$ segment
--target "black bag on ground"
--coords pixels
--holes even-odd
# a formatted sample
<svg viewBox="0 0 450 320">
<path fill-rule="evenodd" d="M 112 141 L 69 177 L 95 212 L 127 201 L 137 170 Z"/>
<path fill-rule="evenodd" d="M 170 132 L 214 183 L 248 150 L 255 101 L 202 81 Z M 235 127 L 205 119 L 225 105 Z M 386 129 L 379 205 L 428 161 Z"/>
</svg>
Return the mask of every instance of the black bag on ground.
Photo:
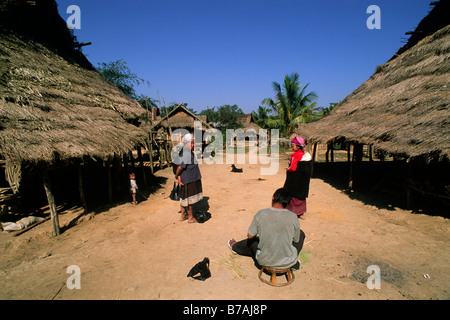
<svg viewBox="0 0 450 320">
<path fill-rule="evenodd" d="M 190 271 L 187 276 L 187 277 L 191 277 L 197 280 L 205 281 L 207 278 L 211 277 L 211 274 L 209 268 L 209 258 L 205 257 L 202 261 L 196 264 Z M 200 275 L 196 276 L 196 275 L 200 273 Z"/>
<path fill-rule="evenodd" d="M 198 223 L 203 223 L 207 221 L 211 218 L 211 214 L 209 212 L 205 211 L 204 211 L 198 210 L 200 211 L 195 211 L 193 214 L 194 217 Z"/>
<path fill-rule="evenodd" d="M 179 201 L 180 199 L 180 187 L 175 181 L 173 187 L 173 188 L 170 194 L 169 198 L 174 201 Z"/>
</svg>

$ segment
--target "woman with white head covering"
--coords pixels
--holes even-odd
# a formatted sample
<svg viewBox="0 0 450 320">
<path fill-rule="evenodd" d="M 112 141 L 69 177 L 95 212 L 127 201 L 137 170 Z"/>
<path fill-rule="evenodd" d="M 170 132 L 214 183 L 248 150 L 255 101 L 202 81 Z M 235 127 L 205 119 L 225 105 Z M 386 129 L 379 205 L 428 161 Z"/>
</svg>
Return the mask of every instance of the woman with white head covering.
<svg viewBox="0 0 450 320">
<path fill-rule="evenodd" d="M 193 134 L 188 134 L 183 137 L 182 142 L 184 146 L 182 160 L 176 171 L 175 176 L 181 188 L 180 193 L 181 216 L 180 221 L 188 220 L 188 223 L 195 223 L 197 222 L 193 215 L 192 205 L 203 199 L 201 176 L 197 161 L 193 152 L 195 144 Z"/>
</svg>

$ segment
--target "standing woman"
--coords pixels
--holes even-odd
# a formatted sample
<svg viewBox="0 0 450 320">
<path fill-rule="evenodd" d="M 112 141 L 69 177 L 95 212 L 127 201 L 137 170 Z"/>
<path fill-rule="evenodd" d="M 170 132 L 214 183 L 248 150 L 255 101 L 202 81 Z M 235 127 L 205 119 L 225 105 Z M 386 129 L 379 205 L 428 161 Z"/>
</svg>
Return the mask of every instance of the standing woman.
<svg viewBox="0 0 450 320">
<path fill-rule="evenodd" d="M 306 211 L 306 199 L 309 194 L 309 188 L 311 173 L 311 162 L 312 158 L 310 154 L 305 151 L 306 142 L 304 138 L 300 137 L 295 137 L 291 142 L 291 149 L 294 153 L 291 155 L 285 181 L 284 187 L 290 191 L 292 198 L 286 209 L 287 209 L 295 213 L 300 219 L 304 219 L 303 216 Z"/>
<path fill-rule="evenodd" d="M 193 134 L 188 134 L 183 137 L 182 141 L 184 145 L 182 159 L 175 173 L 175 177 L 181 187 L 180 194 L 181 216 L 180 221 L 188 220 L 189 223 L 195 223 L 197 222 L 193 215 L 192 205 L 203 199 L 201 176 L 197 161 L 193 152 L 195 144 Z"/>
</svg>

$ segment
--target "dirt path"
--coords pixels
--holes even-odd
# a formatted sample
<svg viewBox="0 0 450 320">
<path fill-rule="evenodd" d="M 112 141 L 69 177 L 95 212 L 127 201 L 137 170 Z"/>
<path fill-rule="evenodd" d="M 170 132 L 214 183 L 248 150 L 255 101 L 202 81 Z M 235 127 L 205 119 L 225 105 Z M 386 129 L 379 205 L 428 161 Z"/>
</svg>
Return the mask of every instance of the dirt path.
<svg viewBox="0 0 450 320">
<path fill-rule="evenodd" d="M 259 210 L 269 206 L 272 193 L 285 182 L 284 167 L 275 176 L 261 176 L 259 165 L 238 165 L 245 171 L 241 174 L 231 173 L 229 165 L 202 165 L 202 169 L 204 193 L 212 218 L 203 224 L 190 224 L 178 221 L 179 204 L 167 198 L 174 182 L 171 168 L 157 172 L 156 176 L 168 178 L 164 186 L 136 207 L 126 203 L 96 215 L 91 219 L 85 218 L 56 238 L 51 236 L 50 222 L 45 223 L 16 238 L 8 234 L 0 234 L 0 299 L 162 299 L 166 300 L 211 299 L 251 300 L 258 299 L 450 299 L 450 223 L 448 219 L 417 214 L 400 209 L 384 210 L 351 199 L 344 193 L 318 179 L 312 179 L 306 220 L 301 221 L 301 227 L 307 235 L 301 255 L 302 265 L 293 284 L 280 288 L 270 287 L 257 279 L 258 272 L 250 258 L 231 255 L 226 243 L 229 238 L 243 239 L 254 214 Z M 186 277 L 190 268 L 205 257 L 210 259 L 212 277 L 203 282 Z M 81 289 L 68 290 L 66 283 L 68 278 L 67 267 L 77 265 L 81 271 Z M 367 287 L 367 267 L 377 265 L 381 272 L 381 288 L 373 291 Z M 77 211 L 61 215 L 61 225 L 67 224 L 78 215 Z M 235 269 L 225 266 L 224 262 L 234 262 Z M 237 270 L 243 279 L 232 271 Z"/>
</svg>

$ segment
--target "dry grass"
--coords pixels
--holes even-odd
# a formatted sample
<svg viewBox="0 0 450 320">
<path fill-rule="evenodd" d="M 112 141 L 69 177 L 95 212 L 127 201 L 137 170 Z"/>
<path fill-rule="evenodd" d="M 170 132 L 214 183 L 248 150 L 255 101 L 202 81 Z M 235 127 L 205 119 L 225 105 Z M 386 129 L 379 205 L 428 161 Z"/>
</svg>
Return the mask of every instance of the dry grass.
<svg viewBox="0 0 450 320">
<path fill-rule="evenodd" d="M 241 267 L 237 264 L 232 254 L 227 255 L 223 255 L 219 256 L 219 260 L 213 260 L 212 262 L 219 265 L 223 266 L 228 269 L 232 273 L 234 277 L 244 279 L 246 278 L 246 274 L 242 271 Z"/>
</svg>

